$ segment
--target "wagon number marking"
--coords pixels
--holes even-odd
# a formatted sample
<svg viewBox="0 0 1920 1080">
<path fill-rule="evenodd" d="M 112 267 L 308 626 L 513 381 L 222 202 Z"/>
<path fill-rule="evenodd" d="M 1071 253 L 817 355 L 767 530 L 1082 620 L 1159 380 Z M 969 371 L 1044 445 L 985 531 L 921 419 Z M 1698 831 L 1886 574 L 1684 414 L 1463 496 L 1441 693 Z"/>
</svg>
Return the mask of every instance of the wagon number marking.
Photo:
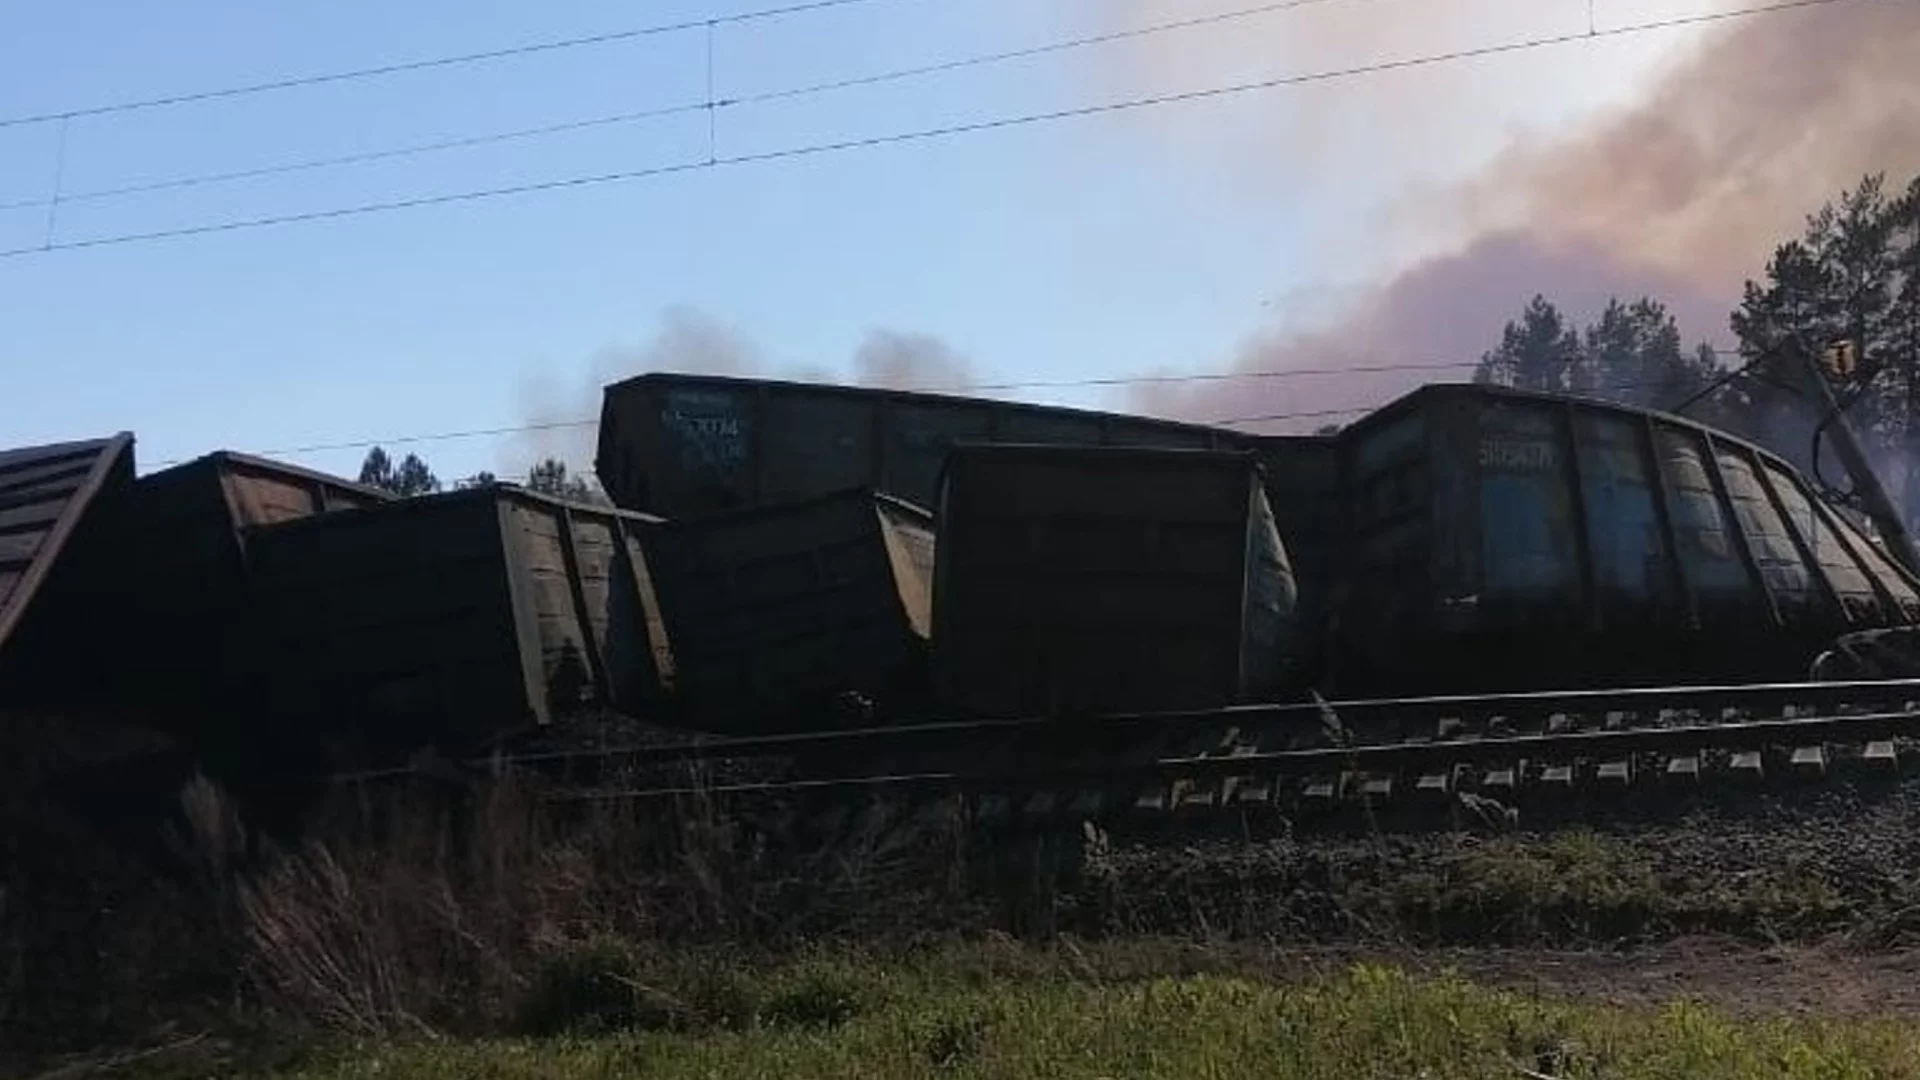
<svg viewBox="0 0 1920 1080">
<path fill-rule="evenodd" d="M 1525 472 L 1551 471 L 1555 466 L 1556 456 L 1553 445 L 1549 442 L 1516 440 L 1496 438 L 1484 438 L 1480 443 L 1479 462 L 1481 467 L 1508 471 Z"/>
</svg>

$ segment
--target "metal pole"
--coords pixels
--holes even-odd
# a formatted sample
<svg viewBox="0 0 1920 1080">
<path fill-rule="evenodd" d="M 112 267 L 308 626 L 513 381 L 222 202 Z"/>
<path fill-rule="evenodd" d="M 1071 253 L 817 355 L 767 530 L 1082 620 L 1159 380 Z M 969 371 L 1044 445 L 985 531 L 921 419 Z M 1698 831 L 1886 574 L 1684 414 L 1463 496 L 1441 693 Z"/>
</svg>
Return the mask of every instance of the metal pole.
<svg viewBox="0 0 1920 1080">
<path fill-rule="evenodd" d="M 1831 420 L 1827 425 L 1836 451 L 1863 501 L 1865 511 L 1875 524 L 1893 558 L 1909 573 L 1920 578 L 1920 552 L 1875 471 L 1870 467 L 1830 382 L 1811 350 L 1800 342 L 1787 346 L 1798 352 L 1801 365 L 1819 404 Z M 1856 357 L 1860 355 L 1859 342 L 1848 342 Z"/>
</svg>

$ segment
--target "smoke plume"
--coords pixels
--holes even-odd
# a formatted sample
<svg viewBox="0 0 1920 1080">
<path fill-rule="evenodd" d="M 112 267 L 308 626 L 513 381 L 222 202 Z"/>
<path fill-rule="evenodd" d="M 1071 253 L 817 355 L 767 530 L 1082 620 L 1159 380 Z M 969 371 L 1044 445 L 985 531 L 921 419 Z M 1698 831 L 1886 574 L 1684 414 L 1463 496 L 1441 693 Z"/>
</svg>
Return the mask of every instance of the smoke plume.
<svg viewBox="0 0 1920 1080">
<path fill-rule="evenodd" d="M 956 389 L 976 382 L 970 362 L 940 339 L 924 334 L 872 330 L 855 352 L 853 359 L 853 375 L 857 385 L 891 389 Z"/>
<path fill-rule="evenodd" d="M 1610 107 L 1563 134 L 1515 136 L 1467 176 L 1395 206 L 1394 229 L 1460 236 L 1444 249 L 1393 265 L 1324 318 L 1293 318 L 1245 343 L 1234 360 L 1240 371 L 1265 371 L 1473 360 L 1498 340 L 1500 327 L 1537 291 L 1584 321 L 1611 295 L 1655 297 L 1674 311 L 1688 340 L 1728 341 L 1727 318 L 1746 279 L 1760 277 L 1773 246 L 1798 234 L 1807 215 L 1870 172 L 1884 171 L 1903 184 L 1920 162 L 1920 5 L 1889 0 L 1850 1 L 1753 16 L 1705 35 L 1634 100 Z M 1141 390 L 1132 404 L 1159 415 L 1203 420 L 1373 405 L 1420 382 L 1466 377 L 1458 371 L 1254 380 Z M 1458 82 L 1441 82 L 1410 102 L 1417 111 L 1470 104 L 1450 97 Z M 1383 248 L 1406 248 L 1405 236 L 1382 235 L 1367 241 Z"/>
<path fill-rule="evenodd" d="M 1464 381 L 1471 373 L 1470 362 L 1498 340 L 1499 329 L 1539 289 L 1568 310 L 1586 312 L 1601 309 L 1609 296 L 1650 294 L 1662 299 L 1683 325 L 1700 326 L 1726 315 L 1722 298 L 1658 267 L 1622 262 L 1609 249 L 1587 242 L 1504 230 L 1483 235 L 1455 252 L 1420 261 L 1340 306 L 1341 315 L 1317 321 L 1309 312 L 1296 312 L 1286 329 L 1250 339 L 1241 348 L 1234 369 L 1249 372 L 1315 371 L 1333 373 L 1264 380 L 1145 384 L 1134 390 L 1132 406 L 1147 414 L 1210 422 L 1248 423 L 1250 430 L 1307 431 L 1327 423 L 1342 423 L 1423 381 Z M 1365 369 L 1417 366 L 1416 370 L 1370 371 Z"/>
<path fill-rule="evenodd" d="M 501 469 L 507 476 L 521 476 L 532 463 L 552 456 L 566 462 L 571 470 L 584 472 L 594 456 L 598 417 L 604 386 L 641 374 L 656 372 L 735 376 L 818 383 L 849 382 L 854 385 L 894 389 L 951 389 L 975 382 L 970 361 L 937 336 L 884 329 L 871 329 L 853 352 L 845 374 L 825 365 L 775 361 L 740 328 L 696 309 L 677 305 L 662 312 L 658 329 L 643 345 L 604 347 L 591 358 L 586 373 L 571 378 L 543 375 L 523 381 L 520 395 L 528 431 L 502 451 Z"/>
</svg>

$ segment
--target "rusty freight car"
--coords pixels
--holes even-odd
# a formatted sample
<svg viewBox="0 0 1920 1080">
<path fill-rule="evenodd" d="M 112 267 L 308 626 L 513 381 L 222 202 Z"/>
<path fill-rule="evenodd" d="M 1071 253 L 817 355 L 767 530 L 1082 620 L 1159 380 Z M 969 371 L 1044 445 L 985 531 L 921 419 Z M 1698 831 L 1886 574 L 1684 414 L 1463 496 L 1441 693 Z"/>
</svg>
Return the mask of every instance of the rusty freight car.
<svg viewBox="0 0 1920 1080">
<path fill-rule="evenodd" d="M 934 394 L 703 375 L 650 373 L 607 386 L 604 396 L 596 470 L 611 497 L 621 506 L 674 519 L 805 499 L 852 488 L 869 488 L 922 507 L 933 504 L 942 457 L 955 440 L 1052 444 L 1157 446 L 1179 448 L 1252 448 L 1255 439 L 1224 429 L 1123 415 Z"/>
<path fill-rule="evenodd" d="M 1327 436 L 1257 436 L 1226 428 L 1067 408 L 990 401 L 959 396 L 716 376 L 650 373 L 605 388 L 596 472 L 614 500 L 626 508 L 678 518 L 795 500 L 852 487 L 868 487 L 920 506 L 932 506 L 945 451 L 956 441 L 1249 450 L 1264 463 L 1272 512 L 1298 572 L 1302 620 L 1316 623 L 1326 612 L 1343 522 L 1337 440 Z"/>
<path fill-rule="evenodd" d="M 1352 528 L 1338 610 L 1335 685 L 1346 693 L 1471 691 L 1804 677 L 1808 662 L 1840 632 L 1920 620 L 1920 585 L 1815 493 L 1787 463 L 1754 445 L 1677 417 L 1593 402 L 1482 386 L 1434 385 L 1421 388 L 1353 425 L 1341 438 Z"/>
<path fill-rule="evenodd" d="M 251 528 L 391 501 L 389 493 L 316 471 L 224 450 L 140 478 L 117 521 L 115 570 L 129 644 L 113 661 L 121 695 L 144 710 L 162 714 L 172 726 L 214 737 L 229 724 L 257 724 L 256 628 L 250 600 L 246 537 Z"/>
<path fill-rule="evenodd" d="M 266 695 L 276 722 L 275 740 L 344 764 L 386 761 L 428 744 L 450 751 L 471 751 L 601 706 L 642 715 L 660 701 L 672 676 L 672 659 L 660 622 L 642 535 L 658 518 L 547 497 L 512 485 L 493 485 L 257 528 L 248 533 L 256 604 L 262 617 Z"/>
<path fill-rule="evenodd" d="M 115 621 L 101 618 L 96 603 L 110 588 L 99 576 L 102 546 L 111 536 L 111 521 L 134 483 L 133 435 L 124 432 L 107 438 L 0 451 L 0 705 L 73 704 L 99 687 L 98 661 Z"/>
<path fill-rule="evenodd" d="M 1284 689 L 1297 646 L 1295 581 L 1268 505 L 1259 464 L 1249 452 L 961 444 L 948 456 L 937 517 L 941 535 L 935 583 L 934 679 L 941 704 L 961 714 L 1000 717 L 1210 708 L 1274 698 Z"/>
<path fill-rule="evenodd" d="M 880 718 L 899 718 L 924 704 L 935 539 L 930 514 L 916 506 L 862 488 L 796 502 L 666 524 L 652 534 L 650 546 L 676 663 L 677 685 L 687 723 L 720 730 L 765 731 L 868 722 L 860 701 L 871 702 Z"/>
</svg>

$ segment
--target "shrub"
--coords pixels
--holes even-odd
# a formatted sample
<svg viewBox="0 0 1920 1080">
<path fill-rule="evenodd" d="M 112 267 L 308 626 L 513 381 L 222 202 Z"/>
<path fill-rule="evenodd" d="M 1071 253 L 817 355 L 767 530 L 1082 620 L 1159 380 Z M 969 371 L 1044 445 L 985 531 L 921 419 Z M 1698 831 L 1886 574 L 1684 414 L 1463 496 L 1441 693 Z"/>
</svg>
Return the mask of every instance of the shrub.
<svg viewBox="0 0 1920 1080">
<path fill-rule="evenodd" d="M 762 1009 L 761 1016 L 768 1025 L 819 1028 L 834 1027 L 849 1020 L 861 1011 L 861 987 L 851 975 L 841 969 L 823 964 L 807 965 L 770 994 Z"/>
<path fill-rule="evenodd" d="M 571 1032 L 598 1032 L 634 1028 L 666 1028 L 672 1024 L 679 1005 L 666 995 L 651 991 L 642 980 L 641 964 L 632 949 L 616 938 L 602 937 L 559 951 L 543 965 L 519 1009 L 519 1027 L 528 1034 L 545 1036 Z"/>
</svg>

